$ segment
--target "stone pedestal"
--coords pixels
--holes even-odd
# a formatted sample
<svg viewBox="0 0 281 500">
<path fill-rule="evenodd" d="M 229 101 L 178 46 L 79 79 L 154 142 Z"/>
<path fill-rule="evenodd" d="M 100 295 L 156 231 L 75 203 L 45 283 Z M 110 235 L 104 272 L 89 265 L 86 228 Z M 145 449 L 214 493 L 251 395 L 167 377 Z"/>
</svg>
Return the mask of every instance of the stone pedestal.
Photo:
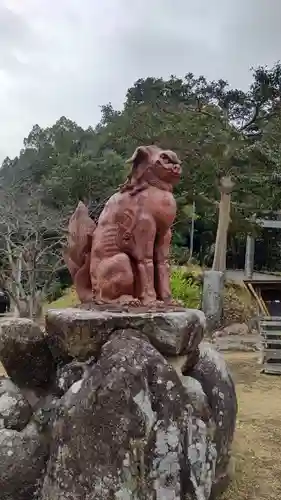
<svg viewBox="0 0 281 500">
<path fill-rule="evenodd" d="M 58 310 L 48 310 L 46 317 L 46 329 L 49 345 L 55 358 L 65 359 L 68 357 L 85 360 L 92 356 L 98 356 L 101 348 L 113 333 L 118 330 L 135 329 L 145 334 L 153 345 L 161 354 L 173 356 L 181 354 L 189 354 L 195 350 L 202 339 L 205 326 L 205 316 L 201 311 L 189 309 L 172 312 L 123 312 L 91 310 L 86 310 L 75 308 L 69 308 Z"/>
<path fill-rule="evenodd" d="M 194 498 L 215 499 L 226 487 L 229 480 L 230 455 L 236 420 L 237 404 L 234 385 L 223 358 L 208 344 L 201 343 L 205 325 L 205 315 L 199 310 L 186 310 L 149 312 L 141 310 L 121 311 L 85 310 L 82 305 L 80 309 L 49 310 L 46 319 L 46 334 L 30 320 L 15 320 L 4 322 L 0 331 L 0 357 L 14 381 L 21 386 L 21 390 L 8 379 L 0 379 L 0 453 L 1 500 L 60 500 L 64 498 L 96 498 L 106 500 L 112 495 L 116 498 Z"/>
</svg>

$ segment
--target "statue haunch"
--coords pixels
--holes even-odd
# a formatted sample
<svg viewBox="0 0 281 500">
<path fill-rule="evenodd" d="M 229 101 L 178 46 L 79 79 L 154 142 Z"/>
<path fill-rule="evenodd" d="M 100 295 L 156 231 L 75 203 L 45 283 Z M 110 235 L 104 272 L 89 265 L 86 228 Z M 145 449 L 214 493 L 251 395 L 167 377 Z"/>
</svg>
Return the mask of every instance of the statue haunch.
<svg viewBox="0 0 281 500">
<path fill-rule="evenodd" d="M 126 182 L 107 202 L 96 225 L 89 216 L 87 207 L 80 201 L 69 223 L 69 240 L 65 255 L 65 259 L 81 302 L 114 303 L 150 306 L 160 301 L 172 304 L 171 297 L 168 259 L 171 237 L 171 227 L 176 215 L 176 203 L 172 193 L 173 187 L 179 180 L 181 173 L 180 161 L 174 152 L 162 150 L 155 146 L 142 146 L 137 148 L 131 159 L 132 168 Z"/>
</svg>

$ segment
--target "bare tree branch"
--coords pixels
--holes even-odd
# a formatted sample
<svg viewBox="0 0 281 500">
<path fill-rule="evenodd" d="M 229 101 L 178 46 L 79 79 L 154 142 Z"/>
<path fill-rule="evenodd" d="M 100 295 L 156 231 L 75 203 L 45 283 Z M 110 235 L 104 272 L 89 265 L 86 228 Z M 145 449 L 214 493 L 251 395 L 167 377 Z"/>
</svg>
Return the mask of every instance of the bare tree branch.
<svg viewBox="0 0 281 500">
<path fill-rule="evenodd" d="M 65 268 L 62 256 L 62 248 L 66 236 L 63 230 L 65 220 L 55 212 L 42 205 L 40 198 L 33 197 L 26 199 L 13 192 L 4 192 L 0 191 L 0 281 L 9 292 L 19 311 L 23 309 L 31 316 L 36 315 L 46 294 L 57 272 Z"/>
</svg>

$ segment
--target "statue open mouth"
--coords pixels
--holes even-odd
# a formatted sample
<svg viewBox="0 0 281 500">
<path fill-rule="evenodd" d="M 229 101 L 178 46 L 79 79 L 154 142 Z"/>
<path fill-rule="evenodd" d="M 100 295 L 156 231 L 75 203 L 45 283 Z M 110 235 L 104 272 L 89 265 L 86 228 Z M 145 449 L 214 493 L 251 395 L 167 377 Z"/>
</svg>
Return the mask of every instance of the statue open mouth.
<svg viewBox="0 0 281 500">
<path fill-rule="evenodd" d="M 182 172 L 182 169 L 180 165 L 173 165 L 171 170 L 174 177 L 180 177 Z"/>
</svg>

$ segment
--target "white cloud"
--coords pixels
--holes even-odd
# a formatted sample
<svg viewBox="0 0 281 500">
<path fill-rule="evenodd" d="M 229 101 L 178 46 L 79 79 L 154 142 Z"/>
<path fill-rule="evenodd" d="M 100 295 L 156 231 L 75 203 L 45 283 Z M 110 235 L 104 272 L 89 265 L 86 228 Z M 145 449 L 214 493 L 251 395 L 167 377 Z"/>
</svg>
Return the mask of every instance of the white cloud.
<svg viewBox="0 0 281 500">
<path fill-rule="evenodd" d="M 0 41 L 1 45 L 0 62 L 0 160 L 5 156 L 18 154 L 24 137 L 35 123 L 45 126 L 53 124 L 61 115 L 65 115 L 82 125 L 95 124 L 99 118 L 99 105 L 112 101 L 115 106 L 121 106 L 127 89 L 137 78 L 151 76 L 183 75 L 190 71 L 212 78 L 227 78 L 234 86 L 246 86 L 250 80 L 249 66 L 260 64 L 271 64 L 280 57 L 278 53 L 281 39 L 279 24 L 281 5 L 278 0 L 271 0 L 268 4 L 263 0 L 248 0 L 242 4 L 242 0 L 218 0 L 214 3 L 206 0 L 81 0 L 0 0 Z"/>
</svg>

